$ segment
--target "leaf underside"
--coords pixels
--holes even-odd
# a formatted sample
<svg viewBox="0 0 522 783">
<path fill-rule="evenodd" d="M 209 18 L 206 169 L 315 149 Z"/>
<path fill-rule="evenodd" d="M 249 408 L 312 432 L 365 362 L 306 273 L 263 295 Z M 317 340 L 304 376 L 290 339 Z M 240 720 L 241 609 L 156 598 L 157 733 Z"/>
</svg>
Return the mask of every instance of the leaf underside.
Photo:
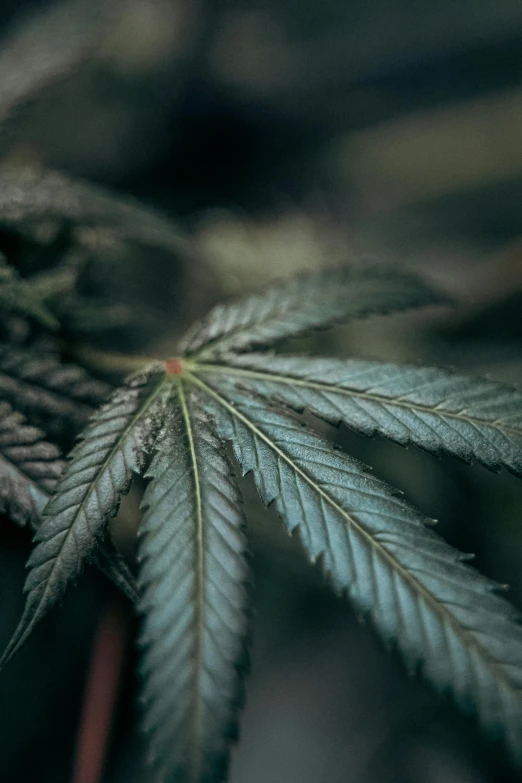
<svg viewBox="0 0 522 783">
<path fill-rule="evenodd" d="M 145 729 L 150 735 L 151 756 L 162 781 L 201 783 L 222 780 L 226 773 L 229 739 L 236 734 L 236 714 L 241 695 L 241 679 L 238 670 L 244 662 L 247 621 L 247 591 L 248 569 L 243 514 L 230 466 L 193 391 L 186 395 L 180 383 L 178 393 L 179 409 L 156 445 L 157 451 L 147 475 L 152 479 L 144 496 L 145 513 L 141 528 L 139 550 L 143 621 L 141 640 Z"/>
<path fill-rule="evenodd" d="M 423 368 L 370 361 L 304 358 L 269 354 L 252 354 L 229 357 L 229 367 L 198 367 L 209 378 L 220 376 L 251 391 L 286 404 L 299 411 L 306 410 L 332 423 L 342 422 L 363 435 L 381 434 L 403 445 L 412 443 L 432 452 L 447 452 L 468 462 L 475 459 L 490 469 L 498 469 L 503 466 L 517 475 L 522 475 L 522 395 L 516 388 L 486 380 L 460 376 L 438 368 Z"/>
<path fill-rule="evenodd" d="M 4 665 L 25 641 L 41 618 L 62 595 L 67 585 L 78 576 L 83 564 L 92 554 L 103 533 L 106 521 L 117 513 L 121 495 L 128 492 L 133 474 L 139 474 L 144 468 L 146 454 L 153 436 L 152 407 L 158 400 L 161 385 L 158 370 L 154 367 L 135 376 L 113 394 L 110 400 L 94 416 L 73 451 L 51 499 L 45 509 L 44 520 L 35 537 L 36 545 L 28 561 L 29 572 L 24 589 L 27 595 L 25 608 L 21 621 L 0 662 L 0 666 Z"/>
<path fill-rule="evenodd" d="M 371 314 L 400 310 L 431 304 L 443 303 L 447 300 L 414 274 L 382 266 L 346 266 L 300 277 L 271 287 L 262 293 L 253 295 L 236 303 L 218 305 L 199 323 L 190 330 L 180 344 L 182 354 L 195 355 L 204 361 L 254 346 L 268 346 L 283 338 L 301 335 L 313 329 L 325 327 L 334 323 Z"/>
<path fill-rule="evenodd" d="M 232 442 L 243 473 L 252 472 L 263 502 L 274 504 L 289 532 L 297 531 L 309 559 L 320 562 L 335 590 L 347 594 L 358 611 L 368 614 L 385 641 L 395 643 L 412 669 L 419 665 L 438 690 L 451 690 L 461 708 L 476 708 L 481 724 L 494 734 L 502 736 L 517 761 L 522 763 L 522 631 L 515 609 L 495 593 L 496 585 L 461 562 L 463 557 L 425 526 L 427 520 L 353 459 L 337 451 L 318 436 L 306 430 L 290 416 L 275 412 L 267 402 L 214 380 L 211 387 L 197 378 L 195 382 L 210 394 L 209 410 L 215 418 L 220 436 Z"/>
</svg>

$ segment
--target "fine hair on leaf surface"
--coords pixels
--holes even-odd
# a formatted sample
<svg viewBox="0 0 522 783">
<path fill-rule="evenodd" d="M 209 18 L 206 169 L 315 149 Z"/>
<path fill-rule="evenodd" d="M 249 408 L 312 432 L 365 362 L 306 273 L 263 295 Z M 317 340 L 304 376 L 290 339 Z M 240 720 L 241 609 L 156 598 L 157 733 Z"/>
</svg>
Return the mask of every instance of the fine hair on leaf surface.
<svg viewBox="0 0 522 783">
<path fill-rule="evenodd" d="M 475 713 L 484 730 L 503 741 L 514 762 L 522 765 L 522 628 L 517 610 L 499 592 L 499 586 L 465 563 L 466 558 L 431 530 L 429 518 L 352 456 L 341 451 L 307 425 L 306 412 L 334 424 L 342 422 L 362 435 L 380 434 L 396 442 L 522 475 L 522 395 L 513 387 L 442 370 L 358 359 L 313 358 L 269 352 L 279 341 L 355 318 L 445 303 L 447 298 L 413 273 L 396 268 L 351 264 L 282 282 L 236 302 L 219 305 L 187 332 L 172 357 L 143 363 L 143 369 L 126 380 L 92 416 L 53 486 L 28 564 L 25 613 L 1 661 L 4 665 L 80 573 L 83 563 L 97 556 L 98 567 L 118 567 L 118 553 L 109 537 L 102 554 L 98 548 L 109 533 L 107 525 L 136 474 L 147 480 L 138 532 L 138 580 L 126 585 L 125 569 L 114 572 L 114 581 L 136 600 L 141 622 L 139 645 L 143 722 L 154 780 L 164 783 L 209 783 L 226 780 L 230 743 L 236 736 L 243 689 L 251 595 L 247 527 L 237 479 L 226 450 L 230 443 L 241 474 L 251 474 L 263 503 L 274 507 L 287 533 L 297 533 L 309 562 L 318 564 L 335 592 L 346 597 L 359 615 L 367 616 L 385 644 L 395 646 L 410 671 L 420 670 L 437 691 L 451 694 L 462 710 Z M 21 376 L 15 352 L 8 363 L 0 357 L 0 390 L 20 387 L 22 404 L 28 383 L 37 386 L 35 407 L 44 411 L 56 394 L 57 416 L 73 415 L 60 397 L 90 408 L 94 401 L 83 399 L 84 380 L 50 383 L 52 362 Z M 26 425 L 6 408 L 6 455 Z M 39 432 L 31 427 L 26 447 L 40 449 Z M 8 488 L 3 503 L 14 503 Z"/>
</svg>

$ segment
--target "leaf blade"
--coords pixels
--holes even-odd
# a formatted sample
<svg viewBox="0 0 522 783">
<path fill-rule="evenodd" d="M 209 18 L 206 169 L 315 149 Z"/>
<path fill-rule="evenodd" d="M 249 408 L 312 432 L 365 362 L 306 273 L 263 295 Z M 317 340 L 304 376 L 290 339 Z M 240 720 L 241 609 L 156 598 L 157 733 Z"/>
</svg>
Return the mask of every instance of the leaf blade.
<svg viewBox="0 0 522 783">
<path fill-rule="evenodd" d="M 8 514 L 12 520 L 21 525 L 30 524 L 35 525 L 40 518 L 49 496 L 61 474 L 64 464 L 57 446 L 44 440 L 44 432 L 27 424 L 22 416 L 18 413 L 7 402 L 0 402 L 0 512 Z"/>
<path fill-rule="evenodd" d="M 181 352 L 189 356 L 196 355 L 199 359 L 206 360 L 259 345 L 268 346 L 285 337 L 296 336 L 311 330 L 372 313 L 380 313 L 445 302 L 444 298 L 414 274 L 383 266 L 359 267 L 345 266 L 292 279 L 271 287 L 262 293 L 252 295 L 234 303 L 217 306 L 185 336 L 180 345 Z"/>
<path fill-rule="evenodd" d="M 133 474 L 142 472 L 148 446 L 152 438 L 152 422 L 147 415 L 163 390 L 162 369 L 154 365 L 146 370 L 130 378 L 93 417 L 82 438 L 70 454 L 71 458 L 45 510 L 43 523 L 39 528 L 35 537 L 36 546 L 28 561 L 29 573 L 25 582 L 26 603 L 22 618 L 0 661 L 0 668 L 6 664 L 26 640 L 36 625 L 53 604 L 60 599 L 68 583 L 77 577 L 85 560 L 91 555 L 108 519 L 116 513 L 121 495 L 128 491 Z"/>
<path fill-rule="evenodd" d="M 20 230 L 50 219 L 79 226 L 107 229 L 128 240 L 152 247 L 160 247 L 170 252 L 183 254 L 187 257 L 192 257 L 193 253 L 188 243 L 170 220 L 154 210 L 144 206 L 130 198 L 117 195 L 98 186 L 68 177 L 54 170 L 35 170 L 4 165 L 0 169 L 0 224 Z"/>
<path fill-rule="evenodd" d="M 413 443 L 433 453 L 444 451 L 469 463 L 474 459 L 493 470 L 505 467 L 516 475 L 522 475 L 522 393 L 510 386 L 488 380 L 462 376 L 437 368 L 426 368 L 360 360 L 314 359 L 300 357 L 250 354 L 230 357 L 228 366 L 198 367 L 198 372 L 230 378 L 251 391 L 286 404 L 298 411 L 306 410 L 334 424 L 341 422 L 364 435 L 380 434 L 402 445 Z"/>
<path fill-rule="evenodd" d="M 62 362 L 57 354 L 12 346 L 0 343 L 0 398 L 13 404 L 39 426 L 52 434 L 61 433 L 65 425 L 77 431 L 86 424 L 93 411 L 108 395 L 111 390 L 109 385 L 94 378 L 77 365 Z"/>
<path fill-rule="evenodd" d="M 329 446 L 322 438 L 304 430 L 291 417 L 274 412 L 265 402 L 229 387 L 210 386 L 199 379 L 197 383 L 212 397 L 210 405 L 221 436 L 232 441 L 243 472 L 252 472 L 264 503 L 274 502 L 288 530 L 298 529 L 305 550 L 312 561 L 320 560 L 335 589 L 346 592 L 359 610 L 369 614 L 382 637 L 394 641 L 411 667 L 421 662 L 425 674 L 439 690 L 451 690 L 458 704 L 466 710 L 473 704 L 483 725 L 494 734 L 501 734 L 515 759 L 522 761 L 522 632 L 515 609 L 493 592 L 496 585 L 461 562 L 462 557 L 425 526 L 426 518 L 392 493 L 385 484 L 369 475 L 363 466 Z"/>
<path fill-rule="evenodd" d="M 180 382 L 178 389 L 180 409 L 168 426 L 170 432 L 158 441 L 156 454 L 147 475 L 152 478 L 144 498 L 145 511 L 140 534 L 140 582 L 143 593 L 141 609 L 145 616 L 141 640 L 142 648 L 143 700 L 146 706 L 145 728 L 150 735 L 152 760 L 167 781 L 198 783 L 221 780 L 226 771 L 229 737 L 236 732 L 235 714 L 240 696 L 239 670 L 244 652 L 247 618 L 247 596 L 244 584 L 248 578 L 244 524 L 239 498 L 228 461 L 192 394 L 187 396 Z"/>
</svg>

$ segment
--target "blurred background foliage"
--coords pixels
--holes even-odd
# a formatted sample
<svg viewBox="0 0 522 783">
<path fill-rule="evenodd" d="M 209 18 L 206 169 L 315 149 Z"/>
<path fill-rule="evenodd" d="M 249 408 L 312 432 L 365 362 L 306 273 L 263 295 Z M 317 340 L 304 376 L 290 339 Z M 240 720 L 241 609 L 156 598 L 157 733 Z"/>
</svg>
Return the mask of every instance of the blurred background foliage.
<svg viewBox="0 0 522 783">
<path fill-rule="evenodd" d="M 0 249 L 22 274 L 43 272 L 76 252 L 88 259 L 80 280 L 82 294 L 104 304 L 104 329 L 96 328 L 101 311 L 75 304 L 68 335 L 83 346 L 168 355 L 183 327 L 220 297 L 258 288 L 274 278 L 352 258 L 378 258 L 415 267 L 454 296 L 456 307 L 368 320 L 297 342 L 298 350 L 449 366 L 509 381 L 522 381 L 522 4 L 517 0 L 421 0 L 125 0 L 54 5 L 45 0 L 5 0 L 0 6 L 0 107 L 9 117 L 0 134 L 2 162 L 38 171 L 47 166 L 133 196 L 171 216 L 189 242 L 177 252 L 128 241 L 106 227 L 60 226 L 48 218 L 24 227 L 4 226 L 0 232 Z M 280 532 L 273 514 L 261 508 L 247 479 L 256 584 L 252 668 L 240 742 L 233 754 L 231 783 L 486 783 L 517 779 L 495 747 L 482 740 L 474 725 L 417 680 L 408 679 L 399 663 L 305 565 L 297 544 Z M 126 661 L 103 781 L 107 783 L 142 783 L 148 779 L 136 726 L 132 613 L 101 578 L 89 571 L 0 678 L 0 781 L 74 782 L 75 746 L 90 655 L 100 616 L 113 606 L 127 625 Z M 522 492 L 514 478 L 359 437 L 341 428 L 329 432 L 335 440 L 399 486 L 428 514 L 440 518 L 439 531 L 454 545 L 477 554 L 477 565 L 490 576 L 511 585 L 510 598 L 522 608 Z M 22 609 L 23 567 L 31 537 L 2 519 L 0 523 L 0 642 L 4 645 Z M 133 494 L 114 523 L 119 542 L 128 553 L 137 518 Z M 26 88 L 26 73 L 39 74 L 34 91 Z M 33 39 L 19 35 L 36 16 Z M 12 108 L 22 96 L 28 98 L 15 113 Z M 46 78 L 47 66 L 61 77 Z"/>
</svg>

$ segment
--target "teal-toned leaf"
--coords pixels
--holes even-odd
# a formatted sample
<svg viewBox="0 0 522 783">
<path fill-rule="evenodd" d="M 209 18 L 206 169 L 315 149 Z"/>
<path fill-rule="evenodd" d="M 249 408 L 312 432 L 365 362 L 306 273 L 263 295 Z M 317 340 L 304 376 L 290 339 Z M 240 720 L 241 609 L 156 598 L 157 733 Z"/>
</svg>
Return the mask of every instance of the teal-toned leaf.
<svg viewBox="0 0 522 783">
<path fill-rule="evenodd" d="M 62 471 L 64 464 L 58 449 L 54 444 L 47 442 L 42 431 L 27 424 L 22 415 L 18 413 L 6 402 L 0 402 L 0 512 L 6 514 L 16 523 L 24 525 L 28 522 L 34 526 L 39 522 L 45 504 Z"/>
<path fill-rule="evenodd" d="M 14 268 L 10 266 L 0 257 L 0 312 L 13 313 L 31 318 L 51 330 L 56 330 L 60 327 L 57 319 L 40 298 L 37 293 L 33 291 L 29 282 L 19 277 Z"/>
<path fill-rule="evenodd" d="M 231 367 L 199 367 L 209 378 L 218 373 L 257 393 L 287 404 L 299 411 L 307 410 L 332 423 L 344 422 L 350 427 L 366 435 L 381 434 L 401 444 L 413 443 L 431 452 L 445 451 L 467 461 L 474 459 L 494 470 L 504 466 L 517 475 L 522 475 L 522 393 L 511 386 L 482 379 L 460 376 L 438 368 L 424 368 L 358 360 L 317 359 L 263 354 L 251 354 L 230 357 Z"/>
<path fill-rule="evenodd" d="M 192 391 L 187 397 L 181 383 L 178 388 L 180 409 L 167 424 L 167 430 L 156 444 L 157 451 L 147 475 L 152 479 L 144 498 L 146 510 L 142 524 L 139 548 L 141 586 L 143 593 L 141 609 L 145 616 L 141 635 L 144 714 L 145 729 L 150 735 L 151 760 L 164 783 L 206 783 L 222 780 L 226 771 L 229 741 L 236 733 L 236 714 L 241 695 L 241 678 L 238 670 L 244 660 L 247 623 L 247 595 L 245 584 L 248 578 L 244 521 L 238 494 L 229 463 Z"/>
<path fill-rule="evenodd" d="M 385 266 L 346 266 L 292 279 L 234 303 L 218 305 L 199 323 L 190 330 L 180 345 L 180 352 L 206 360 L 225 355 L 231 351 L 241 351 L 253 346 L 268 346 L 285 337 L 295 336 L 348 319 L 443 302 L 444 298 L 416 275 Z"/>
<path fill-rule="evenodd" d="M 107 520 L 117 512 L 121 495 L 128 492 L 133 474 L 142 472 L 157 423 L 161 415 L 160 407 L 164 375 L 160 367 L 154 366 L 128 380 L 94 416 L 75 447 L 52 497 L 45 509 L 44 520 L 35 537 L 36 546 L 28 561 L 29 572 L 24 589 L 27 595 L 23 617 L 0 662 L 0 666 L 4 665 L 25 641 L 41 618 L 62 595 L 67 585 L 78 576 L 83 565 L 93 552 L 104 531 Z"/>
<path fill-rule="evenodd" d="M 451 690 L 458 703 L 465 709 L 475 708 L 482 724 L 495 735 L 501 735 L 517 761 L 522 761 L 522 631 L 515 609 L 495 592 L 496 585 L 461 562 L 463 557 L 425 526 L 426 519 L 355 460 L 333 449 L 325 440 L 301 427 L 292 417 L 274 412 L 264 400 L 234 389 L 230 384 L 213 382 L 213 389 L 197 378 L 193 382 L 208 392 L 210 412 L 215 417 L 220 435 L 233 441 L 236 456 L 244 473 L 252 472 L 264 503 L 274 503 L 289 533 L 297 530 L 309 559 L 320 562 L 335 589 L 348 595 L 358 611 L 368 614 L 383 638 L 396 644 L 411 668 L 421 664 L 424 673 L 439 690 Z"/>
</svg>

